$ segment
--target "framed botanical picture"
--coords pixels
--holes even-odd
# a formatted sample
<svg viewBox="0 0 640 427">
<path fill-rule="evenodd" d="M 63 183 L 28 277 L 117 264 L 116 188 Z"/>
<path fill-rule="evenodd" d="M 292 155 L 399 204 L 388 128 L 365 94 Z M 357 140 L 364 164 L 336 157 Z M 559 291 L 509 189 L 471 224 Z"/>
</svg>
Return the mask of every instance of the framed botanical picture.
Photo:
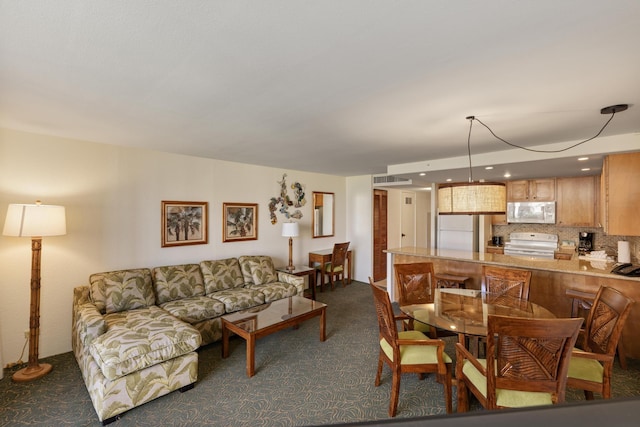
<svg viewBox="0 0 640 427">
<path fill-rule="evenodd" d="M 207 224 L 208 212 L 208 202 L 162 201 L 161 226 L 161 231 L 162 237 L 161 246 L 165 247 L 200 244 L 208 244 L 208 229 Z"/>
<path fill-rule="evenodd" d="M 257 240 L 258 236 L 258 226 L 257 222 L 258 212 L 258 204 L 240 203 L 223 203 L 223 242 L 228 242 L 250 240 Z"/>
</svg>

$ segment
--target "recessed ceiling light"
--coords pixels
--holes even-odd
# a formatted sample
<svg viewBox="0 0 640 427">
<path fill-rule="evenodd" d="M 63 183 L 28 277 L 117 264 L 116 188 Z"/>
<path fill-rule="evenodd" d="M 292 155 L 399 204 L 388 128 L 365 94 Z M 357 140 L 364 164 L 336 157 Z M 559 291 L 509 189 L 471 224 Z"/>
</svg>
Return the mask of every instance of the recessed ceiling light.
<svg viewBox="0 0 640 427">
<path fill-rule="evenodd" d="M 433 190 L 432 189 L 432 187 L 425 187 L 423 188 L 422 189 L 422 190 L 429 191 Z"/>
<path fill-rule="evenodd" d="M 512 177 L 510 176 L 512 175 L 508 172 L 503 175 L 506 179 L 507 178 Z"/>
<path fill-rule="evenodd" d="M 420 173 L 419 176 L 424 176 L 427 174 L 423 172 L 424 173 Z"/>
<path fill-rule="evenodd" d="M 446 179 L 446 182 L 451 182 L 452 180 L 453 179 L 450 178 Z"/>
<path fill-rule="evenodd" d="M 589 171 L 592 169 L 590 168 L 582 168 L 581 171 Z"/>
<path fill-rule="evenodd" d="M 487 170 L 491 170 L 495 167 L 491 166 L 488 166 L 484 168 Z"/>
<path fill-rule="evenodd" d="M 589 159 L 589 157 L 581 157 L 576 160 L 580 161 L 585 161 Z"/>
</svg>

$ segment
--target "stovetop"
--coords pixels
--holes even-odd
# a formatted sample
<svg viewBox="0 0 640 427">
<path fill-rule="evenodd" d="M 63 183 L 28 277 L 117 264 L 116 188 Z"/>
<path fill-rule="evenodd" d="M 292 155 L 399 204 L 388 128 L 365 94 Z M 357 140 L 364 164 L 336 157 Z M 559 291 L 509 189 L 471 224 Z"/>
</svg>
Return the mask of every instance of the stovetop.
<svg viewBox="0 0 640 427">
<path fill-rule="evenodd" d="M 553 234 L 541 233 L 527 233 L 519 232 L 519 233 L 510 233 L 510 241 L 505 243 L 504 253 L 508 255 L 522 255 L 547 258 L 553 258 L 554 253 L 558 246 L 558 236 Z"/>
</svg>

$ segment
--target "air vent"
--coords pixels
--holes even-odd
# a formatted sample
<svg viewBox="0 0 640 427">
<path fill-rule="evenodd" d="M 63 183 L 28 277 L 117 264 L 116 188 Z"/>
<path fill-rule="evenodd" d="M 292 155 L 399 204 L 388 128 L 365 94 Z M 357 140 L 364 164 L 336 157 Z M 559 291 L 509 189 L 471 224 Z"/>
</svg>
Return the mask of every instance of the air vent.
<svg viewBox="0 0 640 427">
<path fill-rule="evenodd" d="M 404 185 L 412 185 L 412 179 L 403 178 L 390 175 L 380 175 L 373 177 L 374 181 L 374 186 L 383 186 Z"/>
</svg>

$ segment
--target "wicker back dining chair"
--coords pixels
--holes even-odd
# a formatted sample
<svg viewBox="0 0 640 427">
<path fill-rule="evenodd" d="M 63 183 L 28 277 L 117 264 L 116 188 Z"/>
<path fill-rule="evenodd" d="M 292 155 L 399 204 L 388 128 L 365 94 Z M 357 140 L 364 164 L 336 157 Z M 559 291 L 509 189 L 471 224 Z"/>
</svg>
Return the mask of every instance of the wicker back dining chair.
<svg viewBox="0 0 640 427">
<path fill-rule="evenodd" d="M 579 338 L 577 348 L 573 351 L 569 367 L 567 386 L 571 388 L 583 389 L 587 400 L 594 399 L 593 392 L 601 393 L 604 399 L 611 399 L 611 381 L 615 356 L 624 325 L 634 301 L 612 287 L 600 286 L 586 320 L 585 327 Z"/>
<path fill-rule="evenodd" d="M 474 356 L 460 343 L 456 343 L 456 377 L 458 385 L 458 412 L 466 412 L 469 407 L 469 391 L 473 394 L 485 409 L 546 405 L 564 402 L 568 368 L 572 349 L 576 341 L 582 322 L 580 318 L 548 319 L 536 319 L 489 315 L 488 322 L 486 359 L 479 359 Z"/>
<path fill-rule="evenodd" d="M 447 413 L 452 413 L 452 360 L 444 351 L 445 345 L 444 341 L 437 339 L 431 339 L 419 331 L 397 331 L 398 317 L 394 315 L 393 308 L 387 292 L 383 289 L 376 286 L 369 276 L 370 286 L 372 290 L 379 328 L 379 356 L 375 384 L 377 388 L 381 383 L 382 370 L 385 364 L 389 366 L 392 372 L 392 386 L 389 410 L 389 416 L 393 417 L 396 415 L 399 398 L 401 377 L 402 373 L 416 373 L 421 375 L 427 373 L 436 373 L 438 382 L 443 383 L 445 405 Z"/>
<path fill-rule="evenodd" d="M 394 264 L 394 270 L 395 281 L 398 291 L 398 302 L 400 306 L 415 304 L 425 304 L 434 302 L 435 285 L 436 283 L 433 264 L 432 262 L 422 262 L 418 263 Z M 436 328 L 410 318 L 403 322 L 403 330 L 417 330 L 424 333 L 428 333 L 431 338 L 437 338 L 437 333 Z"/>
<path fill-rule="evenodd" d="M 495 295 L 502 295 L 527 300 L 529 299 L 529 291 L 532 273 L 532 271 L 517 269 L 484 265 L 482 267 L 482 284 L 481 282 L 482 291 L 488 293 Z"/>
</svg>

